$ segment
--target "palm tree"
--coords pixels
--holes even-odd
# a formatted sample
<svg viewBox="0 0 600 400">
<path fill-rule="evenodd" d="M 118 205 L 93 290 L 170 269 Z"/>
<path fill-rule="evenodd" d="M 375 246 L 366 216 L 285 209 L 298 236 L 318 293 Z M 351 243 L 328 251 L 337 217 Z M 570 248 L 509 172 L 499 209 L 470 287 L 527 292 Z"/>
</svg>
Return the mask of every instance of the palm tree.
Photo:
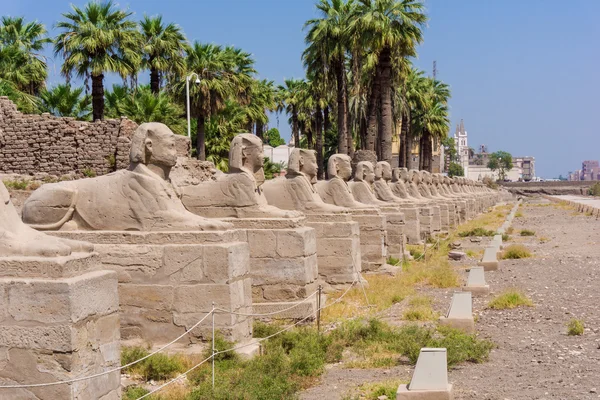
<svg viewBox="0 0 600 400">
<path fill-rule="evenodd" d="M 196 118 L 197 126 L 196 146 L 197 156 L 201 161 L 206 159 L 205 127 L 206 121 L 224 107 L 227 100 L 231 98 L 237 100 L 244 101 L 247 97 L 252 80 L 252 76 L 255 72 L 253 65 L 254 61 L 249 54 L 233 47 L 223 47 L 212 44 L 202 44 L 195 41 L 186 58 L 186 74 L 194 73 L 198 74 L 200 82 L 190 87 L 191 114 Z M 184 84 L 179 84 L 178 89 L 181 94 L 184 90 Z"/>
<path fill-rule="evenodd" d="M 140 24 L 144 42 L 143 49 L 142 67 L 150 70 L 150 85 L 152 93 L 156 94 L 159 92 L 161 80 L 166 74 L 181 75 L 185 72 L 185 62 L 184 55 L 188 48 L 187 40 L 181 28 L 175 24 L 171 23 L 164 25 L 161 15 L 153 17 L 144 16 Z"/>
<path fill-rule="evenodd" d="M 413 147 L 414 133 L 411 128 L 412 124 L 411 118 L 416 110 L 423 101 L 424 85 L 425 81 L 424 72 L 412 67 L 403 78 L 402 83 L 396 92 L 397 98 L 396 103 L 398 110 L 396 114 L 400 116 L 401 122 L 399 161 L 399 166 L 413 169 L 412 160 L 411 156 Z"/>
<path fill-rule="evenodd" d="M 399 72 L 397 66 L 401 65 L 400 58 L 416 55 L 416 45 L 422 41 L 422 29 L 427 20 L 421 0 L 360 0 L 358 16 L 352 28 L 361 33 L 363 47 L 377 56 L 375 75 L 372 83 L 367 107 L 368 111 L 367 133 L 368 137 L 367 148 L 374 151 L 376 146 L 374 138 L 378 138 L 377 148 L 380 160 L 391 161 L 391 152 L 393 128 L 393 110 L 392 105 L 393 83 L 393 75 Z"/>
<path fill-rule="evenodd" d="M 355 6 L 354 0 L 319 0 L 316 6 L 319 12 L 319 18 L 309 20 L 305 24 L 305 28 L 309 28 L 305 40 L 307 47 L 303 54 L 304 62 L 309 71 L 316 67 L 322 73 L 314 74 L 323 86 L 327 86 L 328 71 L 330 67 L 335 78 L 337 93 L 337 116 L 338 138 L 338 151 L 345 154 L 349 154 L 348 107 L 347 81 L 345 64 L 349 38 L 348 22 L 354 12 Z"/>
<path fill-rule="evenodd" d="M 442 139 L 446 136 L 449 130 L 448 105 L 448 100 L 450 96 L 450 91 L 448 85 L 431 78 L 424 78 L 422 98 L 416 110 L 413 125 L 420 134 L 419 156 L 420 164 L 419 168 L 427 171 L 432 172 L 432 163 L 433 143 L 440 143 Z"/>
<path fill-rule="evenodd" d="M 280 100 L 279 110 L 285 110 L 288 115 L 289 115 L 292 129 L 292 135 L 295 146 L 300 147 L 299 122 L 298 118 L 299 112 L 299 105 L 302 99 L 301 95 L 302 86 L 306 83 L 301 79 L 295 79 L 291 78 L 289 79 L 285 79 L 284 84 L 279 86 Z"/>
<path fill-rule="evenodd" d="M 104 90 L 103 81 L 105 72 L 117 72 L 123 77 L 132 75 L 135 71 L 141 60 L 140 54 L 141 38 L 135 22 L 128 19 L 132 12 L 116 9 L 112 1 L 102 2 L 90 2 L 82 9 L 72 4 L 72 12 L 63 14 L 65 20 L 59 22 L 55 25 L 63 30 L 56 39 L 54 49 L 55 54 L 65 57 L 61 72 L 67 77 L 67 82 L 74 71 L 78 77 L 86 79 L 91 76 L 92 84 L 92 98 L 93 120 L 104 119 Z"/>
<path fill-rule="evenodd" d="M 276 90 L 273 81 L 269 81 L 265 79 L 261 80 L 254 79 L 249 89 L 248 99 L 248 103 L 244 108 L 247 114 L 247 131 L 252 132 L 253 125 L 256 125 L 256 135 L 262 139 L 263 139 L 264 129 L 269 120 L 267 113 L 269 111 L 275 111 L 277 105 L 276 102 Z"/>
<path fill-rule="evenodd" d="M 70 84 L 61 84 L 49 90 L 42 90 L 39 97 L 41 102 L 40 107 L 42 111 L 47 112 L 60 117 L 72 117 L 81 120 L 89 120 L 91 112 L 91 97 L 88 95 L 83 95 L 84 87 L 71 88 Z"/>
<path fill-rule="evenodd" d="M 46 36 L 47 32 L 43 24 L 37 22 L 37 21 L 26 23 L 23 17 L 4 17 L 0 20 L 0 50 L 5 50 L 2 55 L 3 67 L 0 74 L 12 75 L 12 81 L 19 89 L 31 95 L 35 95 L 44 87 L 47 76 L 47 66 L 44 57 L 40 54 L 46 44 L 52 41 Z M 11 65 L 7 65 L 10 61 Z"/>
</svg>

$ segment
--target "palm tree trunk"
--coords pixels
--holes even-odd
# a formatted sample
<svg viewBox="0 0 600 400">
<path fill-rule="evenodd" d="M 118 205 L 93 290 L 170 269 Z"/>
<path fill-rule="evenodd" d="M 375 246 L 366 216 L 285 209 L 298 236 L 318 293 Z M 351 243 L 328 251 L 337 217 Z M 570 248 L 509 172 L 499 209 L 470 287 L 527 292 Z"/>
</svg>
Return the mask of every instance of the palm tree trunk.
<svg viewBox="0 0 600 400">
<path fill-rule="evenodd" d="M 156 68 L 151 68 L 150 73 L 150 84 L 151 92 L 154 94 L 158 94 L 160 90 L 160 79 L 159 72 Z"/>
<path fill-rule="evenodd" d="M 294 140 L 294 145 L 296 148 L 300 148 L 299 130 L 298 123 L 297 115 L 295 111 L 295 109 L 292 114 L 292 133 Z"/>
<path fill-rule="evenodd" d="M 317 105 L 316 110 L 315 120 L 316 132 L 315 131 L 316 139 L 315 148 L 316 152 L 316 156 L 318 168 L 317 179 L 323 179 L 324 168 L 323 163 L 323 126 L 321 106 Z"/>
<path fill-rule="evenodd" d="M 419 159 L 418 170 L 422 170 L 423 169 L 424 153 L 424 132 L 419 138 Z"/>
<path fill-rule="evenodd" d="M 348 120 L 347 99 L 345 70 L 343 60 L 335 60 L 335 69 L 337 88 L 337 113 L 338 135 L 338 152 L 342 154 L 348 154 Z"/>
<path fill-rule="evenodd" d="M 205 136 L 205 116 L 201 113 L 197 118 L 197 132 L 196 145 L 197 157 L 199 160 L 206 161 Z"/>
<path fill-rule="evenodd" d="M 313 117 L 311 119 L 307 125 L 307 129 L 306 133 L 307 137 L 307 148 L 309 149 L 313 149 L 313 132 L 315 131 L 315 127 L 316 123 Z"/>
<path fill-rule="evenodd" d="M 367 122 L 365 117 L 361 116 L 360 119 L 359 123 L 360 137 L 360 147 L 363 151 L 367 149 L 367 135 L 368 137 L 367 128 Z"/>
<path fill-rule="evenodd" d="M 103 77 L 104 79 L 103 73 L 99 75 L 92 75 L 92 101 L 93 117 L 93 121 L 99 120 L 103 120 L 104 110 L 104 100 Z"/>
<path fill-rule="evenodd" d="M 380 88 L 381 94 L 381 122 L 379 126 L 379 143 L 380 149 L 379 160 L 391 163 L 392 153 L 393 120 L 392 101 L 391 58 L 391 49 L 386 46 L 381 52 L 379 56 L 378 66 L 381 71 L 381 84 Z"/>
<path fill-rule="evenodd" d="M 399 151 L 399 167 L 407 167 L 407 137 L 408 129 L 407 125 L 408 123 L 408 119 L 405 112 L 402 112 L 401 122 L 400 141 L 399 139 L 400 144 Z"/>
<path fill-rule="evenodd" d="M 264 126 L 262 122 L 257 121 L 255 125 L 256 127 L 256 136 L 263 140 L 263 136 L 264 132 L 263 133 L 264 127 Z"/>
<path fill-rule="evenodd" d="M 376 149 L 378 113 L 378 107 L 380 99 L 381 79 L 381 75 L 379 66 L 377 66 L 375 76 L 371 88 L 370 96 L 368 100 L 367 111 L 367 123 L 366 146 L 366 150 L 376 151 Z"/>
</svg>

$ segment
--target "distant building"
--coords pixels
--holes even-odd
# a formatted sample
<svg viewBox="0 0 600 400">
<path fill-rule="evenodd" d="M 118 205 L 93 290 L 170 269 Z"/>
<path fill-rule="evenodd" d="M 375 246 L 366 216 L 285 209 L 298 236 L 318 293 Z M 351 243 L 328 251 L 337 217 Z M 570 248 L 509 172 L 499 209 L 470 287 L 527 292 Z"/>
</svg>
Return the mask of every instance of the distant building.
<svg viewBox="0 0 600 400">
<path fill-rule="evenodd" d="M 535 177 L 535 157 L 525 156 L 527 157 L 513 157 L 513 167 L 520 168 L 521 170 L 521 179 L 524 181 L 529 181 Z"/>
<path fill-rule="evenodd" d="M 587 160 L 582 162 L 582 167 L 581 171 L 580 180 L 587 181 L 597 180 L 600 179 L 600 168 L 598 160 Z"/>
<path fill-rule="evenodd" d="M 457 125 L 455 135 L 454 134 L 455 145 L 457 152 L 458 162 L 462 167 L 464 171 L 464 176 L 469 176 L 469 157 L 470 153 L 468 143 L 468 136 L 467 132 L 464 127 L 464 123 L 461 118 L 460 125 Z"/>
</svg>

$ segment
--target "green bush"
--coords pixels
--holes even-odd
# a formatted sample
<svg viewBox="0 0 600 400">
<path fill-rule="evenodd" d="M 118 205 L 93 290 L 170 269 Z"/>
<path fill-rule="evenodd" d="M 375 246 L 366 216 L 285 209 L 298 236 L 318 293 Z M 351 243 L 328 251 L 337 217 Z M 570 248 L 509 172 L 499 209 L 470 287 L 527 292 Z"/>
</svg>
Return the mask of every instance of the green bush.
<svg viewBox="0 0 600 400">
<path fill-rule="evenodd" d="M 4 184 L 7 188 L 17 190 L 26 190 L 29 185 L 29 181 L 22 179 L 17 179 L 13 180 L 9 180 L 3 181 Z"/>
<path fill-rule="evenodd" d="M 502 254 L 502 259 L 519 259 L 531 257 L 531 254 L 525 246 L 516 244 L 514 244 L 505 248 Z"/>
<path fill-rule="evenodd" d="M 575 319 L 571 319 L 567 325 L 567 332 L 569 336 L 579 336 L 584 334 L 584 325 L 583 321 Z"/>
<path fill-rule="evenodd" d="M 152 380 L 162 380 L 169 379 L 175 376 L 177 372 L 183 372 L 183 366 L 181 362 L 177 357 L 173 357 L 160 353 L 158 353 L 128 368 L 124 369 L 124 372 L 128 372 L 134 374 L 139 375 L 147 381 Z M 141 347 L 123 347 L 121 353 L 121 365 L 125 365 L 142 358 L 149 354 L 148 350 Z"/>
<path fill-rule="evenodd" d="M 598 182 L 597 182 L 589 188 L 589 195 L 594 196 L 600 196 L 600 183 Z"/>
<path fill-rule="evenodd" d="M 488 307 L 492 309 L 512 309 L 521 306 L 533 306 L 533 303 L 525 294 L 518 290 L 514 289 L 509 289 L 504 292 L 498 296 L 488 303 Z"/>
<path fill-rule="evenodd" d="M 520 231 L 520 235 L 523 236 L 535 236 L 535 231 L 530 230 L 526 229 L 524 229 Z"/>
<path fill-rule="evenodd" d="M 93 169 L 89 168 L 85 168 L 82 172 L 83 175 L 88 178 L 92 178 L 97 176 L 96 172 Z"/>
<path fill-rule="evenodd" d="M 505 233 L 506 234 L 502 234 L 502 238 L 503 242 L 506 242 L 510 240 L 510 236 L 509 235 Z"/>
<path fill-rule="evenodd" d="M 140 397 L 150 392 L 142 387 L 136 386 L 130 386 L 124 391 L 123 396 L 123 400 L 136 400 Z"/>
<path fill-rule="evenodd" d="M 390 256 L 386 261 L 387 264 L 394 266 L 398 266 L 401 264 L 401 260 L 397 258 Z"/>
<path fill-rule="evenodd" d="M 485 236 L 493 236 L 497 233 L 495 231 L 489 230 L 483 229 L 485 228 L 478 227 L 468 231 L 459 232 L 458 235 L 461 237 L 466 237 Z"/>
</svg>

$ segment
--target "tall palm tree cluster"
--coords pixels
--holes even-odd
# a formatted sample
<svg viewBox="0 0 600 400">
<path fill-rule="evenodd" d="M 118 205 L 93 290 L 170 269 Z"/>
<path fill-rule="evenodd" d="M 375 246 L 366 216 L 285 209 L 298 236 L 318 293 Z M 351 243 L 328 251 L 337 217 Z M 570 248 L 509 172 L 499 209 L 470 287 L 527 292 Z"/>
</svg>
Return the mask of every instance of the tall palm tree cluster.
<svg viewBox="0 0 600 400">
<path fill-rule="evenodd" d="M 268 115 L 270 111 L 284 112 L 288 117 L 295 145 L 316 150 L 320 173 L 328 156 L 337 152 L 351 155 L 358 149 L 375 151 L 379 159 L 391 161 L 393 140 L 400 144 L 399 166 L 431 170 L 433 150 L 448 133 L 448 85 L 425 76 L 411 65 L 427 19 L 422 0 L 317 0 L 318 17 L 305 22 L 306 47 L 302 55 L 307 77 L 300 79 L 286 79 L 282 85 L 258 78 L 251 55 L 238 48 L 198 42 L 189 43 L 178 24 L 164 22 L 161 16 L 144 17 L 138 23 L 132 19 L 132 12 L 118 8 L 111 0 L 102 2 L 93 1 L 82 7 L 73 6 L 55 25 L 59 32 L 56 38 L 49 38 L 43 24 L 10 17 L 2 17 L 0 27 L 0 95 L 8 95 L 24 113 L 49 112 L 55 115 L 94 121 L 125 116 L 139 123 L 149 121 L 163 122 L 182 135 L 186 132 L 186 77 L 190 77 L 190 106 L 196 155 L 200 159 L 213 161 L 219 168 L 226 169 L 229 141 L 238 132 L 253 132 L 267 142 Z M 62 60 L 61 72 L 66 82 L 46 89 L 47 65 L 41 51 L 51 42 L 55 56 Z M 105 88 L 106 74 L 118 74 L 124 83 Z M 412 165 L 411 153 L 419 147 L 419 166 Z M 139 73 L 149 75 L 149 85 L 138 84 Z M 80 87 L 70 86 L 73 77 L 84 84 Z"/>
<path fill-rule="evenodd" d="M 73 6 L 55 25 L 61 31 L 56 38 L 49 38 L 45 27 L 37 22 L 27 22 L 22 18 L 3 17 L 0 21 L 0 95 L 7 95 L 26 113 L 49 112 L 55 115 L 93 121 L 126 116 L 139 123 L 151 121 L 166 123 L 175 133 L 186 134 L 186 77 L 194 73 L 190 86 L 191 112 L 195 150 L 198 158 L 212 160 L 219 168 L 226 169 L 229 143 L 237 132 L 254 132 L 261 137 L 268 126 L 268 112 L 276 109 L 276 88 L 272 81 L 257 79 L 252 56 L 238 48 L 197 42 L 189 43 L 181 28 L 173 23 L 166 23 L 161 16 L 145 16 L 138 23 L 132 19 L 132 12 L 120 9 L 111 1 L 98 2 L 92 1 L 82 7 Z M 41 52 L 46 44 L 52 44 L 55 56 L 62 60 L 61 72 L 66 82 L 46 89 L 47 65 Z M 106 74 L 118 74 L 124 82 L 105 89 Z M 139 73 L 149 73 L 150 85 L 138 85 Z M 75 76 L 83 83 L 83 87 L 73 87 L 70 83 Z"/>
<path fill-rule="evenodd" d="M 392 161 L 392 141 L 399 140 L 399 166 L 431 170 L 434 147 L 446 136 L 449 129 L 448 109 L 449 89 L 446 84 L 428 77 L 411 65 L 411 58 L 416 56 L 416 48 L 422 41 L 422 30 L 427 21 L 423 3 L 418 0 L 317 0 L 318 17 L 305 22 L 306 48 L 303 55 L 307 78 L 299 80 L 287 80 L 281 90 L 285 109 L 290 118 L 294 140 L 302 145 L 301 134 L 306 137 L 305 141 L 309 148 L 314 146 L 322 164 L 323 157 L 334 151 L 351 155 L 358 149 L 375 151 L 379 160 Z M 413 165 L 411 154 L 416 145 L 419 150 L 419 165 Z"/>
</svg>

